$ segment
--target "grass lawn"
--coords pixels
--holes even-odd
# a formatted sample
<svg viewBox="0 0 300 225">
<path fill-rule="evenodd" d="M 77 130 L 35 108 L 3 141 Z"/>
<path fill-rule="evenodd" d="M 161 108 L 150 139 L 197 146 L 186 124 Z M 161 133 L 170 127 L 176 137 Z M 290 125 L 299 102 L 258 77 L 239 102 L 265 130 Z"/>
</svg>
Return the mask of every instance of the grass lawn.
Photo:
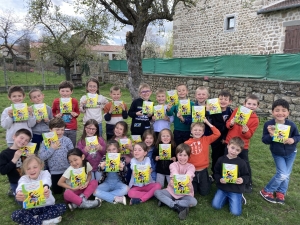
<svg viewBox="0 0 300 225">
<path fill-rule="evenodd" d="M 215 210 L 211 207 L 211 202 L 216 190 L 215 184 L 212 185 L 212 189 L 209 195 L 204 197 L 197 194 L 195 196 L 198 201 L 198 205 L 190 210 L 189 215 L 185 221 L 180 221 L 176 213 L 166 206 L 159 208 L 157 206 L 157 200 L 152 199 L 145 203 L 134 206 L 115 205 L 104 202 L 100 208 L 88 210 L 82 210 L 78 209 L 73 212 L 67 211 L 63 216 L 62 224 L 143 224 L 216 224 L 220 225 L 237 224 L 299 224 L 300 200 L 300 196 L 297 189 L 300 184 L 300 171 L 299 158 L 296 158 L 292 174 L 290 178 L 290 184 L 286 198 L 286 204 L 284 205 L 267 203 L 259 194 L 260 189 L 271 179 L 275 172 L 275 166 L 268 147 L 261 142 L 262 129 L 264 121 L 261 121 L 260 125 L 253 137 L 251 141 L 249 156 L 253 175 L 253 193 L 245 195 L 248 204 L 244 206 L 242 215 L 239 217 L 232 216 L 229 212 L 228 205 L 219 211 Z M 6 195 L 9 185 L 6 176 L 0 176 L 0 197 L 1 205 L 0 210 L 1 224 L 14 224 L 10 218 L 11 213 L 18 208 L 13 199 Z M 45 91 L 45 102 L 51 106 L 53 98 L 58 97 L 58 92 L 53 90 L 51 91 Z M 10 104 L 5 94 L 0 94 L 0 103 L 1 111 Z M 0 127 L 0 134 L 1 140 L 0 145 L 0 149 L 6 149 L 5 136 L 5 131 Z M 127 90 L 122 90 L 123 95 L 122 99 L 130 106 L 131 100 L 130 96 Z M 108 97 L 110 85 L 107 84 L 101 87 L 101 94 Z M 73 96 L 78 99 L 85 93 L 84 89 L 75 89 Z M 78 118 L 79 126 L 77 138 L 79 138 L 82 132 L 82 115 Z M 55 196 L 57 202 L 64 202 L 61 195 Z"/>
</svg>

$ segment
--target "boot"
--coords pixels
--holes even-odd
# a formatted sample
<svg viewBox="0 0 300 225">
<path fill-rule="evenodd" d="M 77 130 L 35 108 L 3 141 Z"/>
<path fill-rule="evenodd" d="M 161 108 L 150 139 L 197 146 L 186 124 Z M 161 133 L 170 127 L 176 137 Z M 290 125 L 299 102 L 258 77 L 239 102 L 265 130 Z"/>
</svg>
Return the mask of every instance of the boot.
<svg viewBox="0 0 300 225">
<path fill-rule="evenodd" d="M 82 202 L 80 206 L 79 207 L 79 208 L 83 208 L 88 209 L 98 207 L 100 205 L 100 201 L 98 199 L 96 200 L 87 200 L 84 198 L 82 198 Z"/>
<path fill-rule="evenodd" d="M 185 220 L 188 214 L 189 210 L 189 208 L 187 207 L 183 207 L 176 204 L 175 204 L 173 208 L 178 214 L 180 220 Z"/>
</svg>

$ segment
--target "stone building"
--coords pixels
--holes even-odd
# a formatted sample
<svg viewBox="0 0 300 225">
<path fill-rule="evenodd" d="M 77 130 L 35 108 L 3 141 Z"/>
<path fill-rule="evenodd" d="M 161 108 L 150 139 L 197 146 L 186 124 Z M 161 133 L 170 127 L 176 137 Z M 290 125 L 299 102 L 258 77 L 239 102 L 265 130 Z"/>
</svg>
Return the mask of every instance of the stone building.
<svg viewBox="0 0 300 225">
<path fill-rule="evenodd" d="M 300 53 L 300 0 L 286 0 L 282 1 L 274 0 L 200 0 L 196 7 L 188 8 L 184 8 L 183 4 L 178 4 L 174 18 L 173 26 L 174 44 L 173 57 L 192 57 L 222 55 L 235 54 L 262 54 L 285 53 Z"/>
</svg>

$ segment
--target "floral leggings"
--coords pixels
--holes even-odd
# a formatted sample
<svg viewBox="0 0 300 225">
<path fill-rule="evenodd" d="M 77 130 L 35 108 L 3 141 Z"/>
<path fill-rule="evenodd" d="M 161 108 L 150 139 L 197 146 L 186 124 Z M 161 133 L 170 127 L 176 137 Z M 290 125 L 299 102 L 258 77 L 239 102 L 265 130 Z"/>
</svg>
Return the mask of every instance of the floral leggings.
<svg viewBox="0 0 300 225">
<path fill-rule="evenodd" d="M 34 225 L 41 225 L 45 219 L 46 220 L 47 220 L 55 218 L 61 216 L 66 210 L 66 205 L 64 204 L 54 204 L 56 205 L 51 205 L 37 208 L 16 210 L 12 213 L 11 217 L 13 221 L 19 224 Z"/>
</svg>

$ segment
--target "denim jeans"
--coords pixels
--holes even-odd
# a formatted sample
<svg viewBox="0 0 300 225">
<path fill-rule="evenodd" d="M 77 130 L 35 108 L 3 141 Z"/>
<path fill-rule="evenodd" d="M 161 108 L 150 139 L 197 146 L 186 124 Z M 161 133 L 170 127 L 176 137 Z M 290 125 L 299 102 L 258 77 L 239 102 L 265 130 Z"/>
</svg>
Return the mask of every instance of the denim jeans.
<svg viewBox="0 0 300 225">
<path fill-rule="evenodd" d="M 14 195 L 15 197 L 16 195 L 16 190 L 18 186 L 18 183 L 10 183 L 10 187 Z M 23 202 L 21 201 L 19 201 L 15 199 L 15 200 L 18 204 L 22 206 L 23 204 Z"/>
<path fill-rule="evenodd" d="M 112 173 L 108 173 L 106 180 L 101 184 L 98 186 L 93 195 L 99 198 L 108 202 L 113 203 L 115 197 L 118 196 L 123 196 L 127 194 L 128 190 L 128 186 L 122 182 L 121 181 L 118 176 L 120 176 L 116 173 L 110 172 Z"/>
<path fill-rule="evenodd" d="M 175 204 L 178 204 L 179 206 L 186 207 L 193 207 L 197 205 L 197 200 L 192 196 L 188 195 L 184 195 L 179 198 L 180 199 L 176 199 L 165 189 L 163 190 L 156 190 L 154 193 L 154 195 L 157 199 L 171 208 L 173 208 Z"/>
<path fill-rule="evenodd" d="M 267 192 L 280 192 L 284 194 L 285 194 L 288 188 L 289 180 L 290 175 L 292 170 L 293 164 L 296 156 L 297 150 L 294 151 L 294 152 L 286 156 L 280 156 L 273 154 L 272 155 L 274 159 L 276 167 L 276 173 L 266 186 L 264 189 Z"/>
<path fill-rule="evenodd" d="M 103 130 L 102 129 L 102 122 L 98 124 L 99 126 L 99 136 L 102 137 Z"/>
<path fill-rule="evenodd" d="M 212 203 L 212 207 L 216 209 L 221 209 L 228 201 L 230 211 L 233 215 L 237 216 L 241 215 L 242 211 L 242 193 L 239 193 L 229 192 L 218 189 L 213 199 Z"/>
</svg>

